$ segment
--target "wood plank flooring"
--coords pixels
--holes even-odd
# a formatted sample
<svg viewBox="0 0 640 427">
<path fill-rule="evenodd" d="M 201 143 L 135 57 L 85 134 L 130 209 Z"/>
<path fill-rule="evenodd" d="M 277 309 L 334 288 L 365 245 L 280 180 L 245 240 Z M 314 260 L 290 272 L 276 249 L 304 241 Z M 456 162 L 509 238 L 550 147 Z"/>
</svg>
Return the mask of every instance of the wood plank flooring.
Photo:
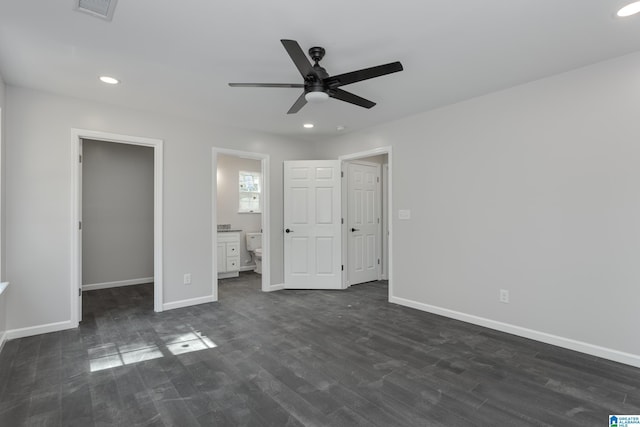
<svg viewBox="0 0 640 427">
<path fill-rule="evenodd" d="M 78 329 L 8 341 L 0 355 L 0 426 L 8 426 L 369 426 L 606 426 L 609 414 L 640 414 L 640 369 L 638 369 L 388 303 L 386 283 L 376 282 L 355 286 L 345 291 L 283 291 L 262 294 L 259 276 L 249 272 L 236 279 L 225 279 L 220 286 L 220 302 L 159 313 L 153 313 L 152 284 L 85 292 L 83 322 Z"/>
</svg>

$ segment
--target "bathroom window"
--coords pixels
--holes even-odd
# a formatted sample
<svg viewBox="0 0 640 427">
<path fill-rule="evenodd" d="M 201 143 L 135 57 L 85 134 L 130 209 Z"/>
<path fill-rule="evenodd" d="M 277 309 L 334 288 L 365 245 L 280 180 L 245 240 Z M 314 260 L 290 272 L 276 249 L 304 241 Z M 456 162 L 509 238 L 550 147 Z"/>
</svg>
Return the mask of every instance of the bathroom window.
<svg viewBox="0 0 640 427">
<path fill-rule="evenodd" d="M 239 171 L 239 213 L 261 213 L 261 199 L 260 195 L 261 191 L 261 173 L 255 172 Z"/>
</svg>

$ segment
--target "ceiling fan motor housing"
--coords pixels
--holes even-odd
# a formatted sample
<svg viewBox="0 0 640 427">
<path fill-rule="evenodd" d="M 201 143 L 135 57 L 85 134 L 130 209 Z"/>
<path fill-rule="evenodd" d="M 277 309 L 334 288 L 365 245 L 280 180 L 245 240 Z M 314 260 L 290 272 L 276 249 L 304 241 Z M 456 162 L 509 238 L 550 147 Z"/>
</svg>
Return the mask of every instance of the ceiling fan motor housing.
<svg viewBox="0 0 640 427">
<path fill-rule="evenodd" d="M 326 53 L 324 48 L 315 46 L 309 49 L 309 54 L 313 61 L 317 63 L 322 60 L 325 54 Z"/>
</svg>

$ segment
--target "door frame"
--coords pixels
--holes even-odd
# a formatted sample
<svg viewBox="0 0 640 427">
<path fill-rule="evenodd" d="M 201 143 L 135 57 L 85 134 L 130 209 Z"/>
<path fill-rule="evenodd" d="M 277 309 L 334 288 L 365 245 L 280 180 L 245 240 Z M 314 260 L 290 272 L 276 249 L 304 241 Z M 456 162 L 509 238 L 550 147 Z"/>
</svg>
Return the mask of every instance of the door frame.
<svg viewBox="0 0 640 427">
<path fill-rule="evenodd" d="M 163 140 L 158 139 L 125 135 L 83 129 L 71 128 L 71 222 L 70 226 L 71 244 L 71 278 L 70 282 L 71 322 L 75 328 L 79 323 L 79 310 L 80 298 L 77 291 L 82 288 L 82 268 L 81 235 L 79 225 L 82 218 L 81 190 L 82 168 L 80 158 L 82 139 L 88 139 L 125 144 L 150 147 L 154 149 L 154 312 L 163 312 Z"/>
<path fill-rule="evenodd" d="M 388 200 L 386 212 L 383 205 L 383 215 L 386 215 L 388 219 L 388 279 L 388 299 L 390 300 L 393 293 L 393 279 L 394 275 L 393 262 L 393 224 L 392 217 L 393 208 L 392 163 L 392 146 L 384 146 L 368 150 L 339 156 L 338 158 L 344 165 L 344 161 L 363 160 L 367 158 L 386 154 L 388 163 Z M 342 259 L 345 266 L 348 261 L 348 257 L 345 250 L 343 250 Z M 346 288 L 346 274 L 343 274 L 343 287 Z M 346 232 L 346 227 L 343 227 L 343 239 L 347 239 Z M 345 207 L 343 203 L 343 219 L 346 214 Z"/>
<path fill-rule="evenodd" d="M 270 173 L 269 166 L 271 157 L 267 154 L 230 149 L 218 147 L 212 147 L 212 197 L 211 201 L 212 247 L 212 289 L 213 301 L 218 301 L 217 243 L 217 162 L 219 154 L 257 160 L 261 161 L 262 185 L 262 205 L 261 220 L 263 253 L 262 256 L 262 266 L 261 289 L 264 292 L 269 292 L 280 289 L 282 287 L 272 287 L 270 277 L 270 253 L 271 249 L 270 240 Z"/>
</svg>

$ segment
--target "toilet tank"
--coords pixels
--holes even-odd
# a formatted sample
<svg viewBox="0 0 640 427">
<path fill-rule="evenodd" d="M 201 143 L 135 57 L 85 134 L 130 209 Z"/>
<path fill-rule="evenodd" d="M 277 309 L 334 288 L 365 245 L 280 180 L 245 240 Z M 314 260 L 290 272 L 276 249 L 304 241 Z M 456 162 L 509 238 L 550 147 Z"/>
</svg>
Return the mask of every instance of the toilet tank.
<svg viewBox="0 0 640 427">
<path fill-rule="evenodd" d="M 246 242 L 247 250 L 250 251 L 254 251 L 254 250 L 262 247 L 262 233 L 256 232 L 250 232 L 246 233 Z"/>
</svg>

